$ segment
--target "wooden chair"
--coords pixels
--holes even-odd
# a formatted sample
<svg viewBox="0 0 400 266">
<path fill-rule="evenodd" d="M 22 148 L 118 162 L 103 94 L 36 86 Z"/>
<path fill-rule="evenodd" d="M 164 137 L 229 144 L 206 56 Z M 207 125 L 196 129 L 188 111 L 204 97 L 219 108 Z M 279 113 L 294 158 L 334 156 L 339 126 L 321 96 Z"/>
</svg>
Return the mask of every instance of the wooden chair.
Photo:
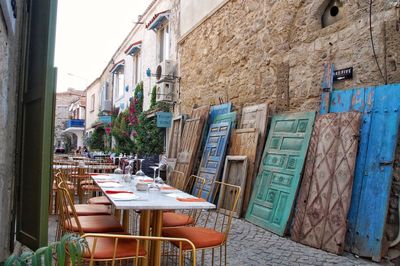
<svg viewBox="0 0 400 266">
<path fill-rule="evenodd" d="M 194 225 L 199 214 L 202 210 L 198 210 L 190 209 L 192 210 L 168 211 L 163 213 L 163 227 L 173 227 L 190 225 Z M 192 194 L 195 187 L 199 188 L 199 189 L 194 196 L 200 197 L 205 183 L 205 179 L 199 176 L 191 175 L 185 184 L 183 186 L 184 180 L 174 179 L 176 180 L 180 190 L 184 191 L 189 194 Z M 183 172 L 181 178 L 184 178 Z M 181 173 L 176 171 L 174 172 Z"/>
<path fill-rule="evenodd" d="M 227 261 L 226 257 L 227 251 L 227 241 L 234 213 L 235 213 L 241 190 L 239 186 L 229 184 L 215 181 L 210 191 L 208 199 L 211 202 L 216 202 L 218 198 L 217 208 L 214 210 L 206 210 L 207 214 L 199 220 L 195 226 L 174 227 L 170 228 L 163 228 L 162 233 L 163 236 L 168 237 L 187 238 L 194 244 L 197 250 L 202 250 L 202 265 L 204 265 L 204 260 L 205 250 L 210 249 L 212 250 L 212 265 L 214 265 L 214 248 L 220 248 L 220 265 L 222 261 L 222 247 L 224 247 L 224 262 L 226 266 Z M 200 222 L 203 224 L 200 226 Z"/>
<path fill-rule="evenodd" d="M 59 232 L 58 236 L 60 236 L 66 232 L 77 232 L 81 234 L 86 233 L 98 233 L 119 232 L 123 232 L 123 229 L 120 223 L 113 216 L 109 215 L 96 215 L 78 216 L 74 203 L 69 192 L 68 188 L 64 182 L 60 182 L 58 185 L 59 206 Z"/>
<path fill-rule="evenodd" d="M 152 260 L 149 256 L 148 247 L 156 241 L 161 241 L 161 243 L 166 243 L 170 242 L 175 243 L 178 248 L 177 257 L 178 255 L 178 265 L 188 265 L 185 260 L 185 256 L 189 253 L 191 260 L 190 265 L 196 266 L 196 249 L 192 242 L 186 239 L 174 238 L 143 236 L 122 235 L 112 234 L 103 234 L 89 233 L 81 236 L 87 241 L 88 245 L 84 250 L 83 259 L 91 266 L 100 262 L 111 263 L 112 266 L 117 262 L 121 265 L 138 265 L 142 262 L 144 263 L 140 265 L 153 265 Z M 163 264 L 167 265 L 171 265 L 169 258 L 165 256 Z M 132 261 L 132 264 L 128 263 Z"/>
</svg>

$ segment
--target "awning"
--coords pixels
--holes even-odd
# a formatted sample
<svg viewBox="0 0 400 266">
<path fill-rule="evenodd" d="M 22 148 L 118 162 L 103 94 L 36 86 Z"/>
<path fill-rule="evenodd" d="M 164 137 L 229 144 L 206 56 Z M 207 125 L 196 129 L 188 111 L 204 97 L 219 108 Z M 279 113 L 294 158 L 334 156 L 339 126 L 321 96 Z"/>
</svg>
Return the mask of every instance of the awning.
<svg viewBox="0 0 400 266">
<path fill-rule="evenodd" d="M 166 19 L 168 19 L 171 13 L 170 14 L 170 10 L 168 10 L 155 14 L 152 19 L 146 24 L 146 28 L 150 30 L 157 30 L 162 24 Z"/>
<path fill-rule="evenodd" d="M 122 60 L 118 62 L 114 64 L 114 65 L 110 71 L 112 73 L 116 72 L 119 68 L 123 67 L 125 63 L 125 60 Z"/>
<path fill-rule="evenodd" d="M 142 41 L 138 41 L 133 43 L 125 50 L 125 53 L 129 55 L 133 55 L 139 51 L 141 49 Z"/>
</svg>

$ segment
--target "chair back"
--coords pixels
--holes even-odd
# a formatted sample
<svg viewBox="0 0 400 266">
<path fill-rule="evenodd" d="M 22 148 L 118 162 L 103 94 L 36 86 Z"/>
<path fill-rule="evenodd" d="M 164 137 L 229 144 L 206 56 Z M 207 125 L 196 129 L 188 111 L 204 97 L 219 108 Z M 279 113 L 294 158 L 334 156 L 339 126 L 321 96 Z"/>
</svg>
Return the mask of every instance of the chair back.
<svg viewBox="0 0 400 266">
<path fill-rule="evenodd" d="M 61 235 L 67 232 L 75 232 L 70 228 L 73 228 L 74 223 L 78 229 L 78 233 L 83 234 L 82 228 L 77 215 L 73 199 L 72 199 L 68 185 L 62 178 L 62 175 L 57 175 L 56 178 L 57 181 L 60 181 L 57 186 L 57 194 L 59 198 L 58 202 L 59 206 L 59 223 L 61 231 Z"/>
<path fill-rule="evenodd" d="M 135 264 L 128 264 L 137 266 L 143 259 L 146 263 L 143 265 L 150 265 L 150 261 L 148 249 L 156 244 L 160 244 L 164 247 L 159 250 L 160 254 L 157 256 L 161 256 L 161 251 L 164 255 L 164 260 L 166 265 L 177 264 L 181 266 L 186 265 L 196 266 L 196 249 L 194 245 L 190 240 L 182 238 L 159 237 L 126 235 L 110 234 L 87 233 L 81 236 L 86 239 L 91 243 L 86 247 L 84 260 L 89 261 L 90 266 L 94 265 L 96 261 L 103 262 L 111 262 L 111 265 L 114 266 L 117 261 L 122 265 L 122 260 L 133 261 Z M 109 258 L 104 258 L 96 260 L 95 256 L 97 247 L 99 242 L 106 240 L 111 240 L 113 251 L 109 252 L 110 256 Z M 125 247 L 128 242 L 131 249 L 130 252 L 125 251 L 125 257 L 118 256 L 118 250 L 125 240 Z M 187 259 L 190 259 L 191 263 L 187 265 Z M 171 241 L 174 245 L 169 244 Z M 164 250 L 168 247 L 168 251 Z M 176 250 L 171 251 L 172 248 Z"/>
<path fill-rule="evenodd" d="M 182 190 L 187 193 L 197 197 L 201 197 L 206 180 L 202 177 L 194 175 L 191 175 L 187 180 Z M 196 191 L 195 189 L 196 187 Z"/>
<path fill-rule="evenodd" d="M 232 221 L 233 216 L 237 210 L 237 205 L 240 195 L 241 191 L 241 187 L 234 185 L 218 181 L 214 181 L 214 182 L 208 196 L 208 202 L 216 202 L 217 208 L 213 210 L 208 210 L 207 215 L 204 219 L 204 227 L 211 228 L 224 234 L 225 236 L 225 240 L 226 242 L 229 233 Z"/>
</svg>

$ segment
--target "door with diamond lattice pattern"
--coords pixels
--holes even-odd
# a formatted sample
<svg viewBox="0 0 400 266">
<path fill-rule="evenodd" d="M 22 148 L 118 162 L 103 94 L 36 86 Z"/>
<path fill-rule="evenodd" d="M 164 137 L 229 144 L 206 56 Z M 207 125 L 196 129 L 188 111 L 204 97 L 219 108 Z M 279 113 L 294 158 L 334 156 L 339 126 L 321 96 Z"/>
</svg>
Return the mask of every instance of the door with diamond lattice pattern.
<svg viewBox="0 0 400 266">
<path fill-rule="evenodd" d="M 361 112 L 348 112 L 346 113 L 333 113 L 319 116 L 316 121 L 311 139 L 303 177 L 296 206 L 294 222 L 292 226 L 291 235 L 293 240 L 314 247 L 338 254 L 343 253 L 346 230 L 346 222 L 350 203 L 358 143 L 361 118 Z"/>
</svg>

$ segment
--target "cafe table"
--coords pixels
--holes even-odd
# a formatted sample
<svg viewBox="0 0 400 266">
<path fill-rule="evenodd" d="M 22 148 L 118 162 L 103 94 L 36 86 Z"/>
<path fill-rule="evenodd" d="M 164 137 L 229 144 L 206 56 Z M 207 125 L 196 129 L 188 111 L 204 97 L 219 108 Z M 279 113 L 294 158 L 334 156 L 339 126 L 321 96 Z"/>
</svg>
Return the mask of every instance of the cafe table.
<svg viewBox="0 0 400 266">
<path fill-rule="evenodd" d="M 150 236 L 150 225 L 152 228 L 152 235 L 160 237 L 162 235 L 163 211 L 168 210 L 197 209 L 213 209 L 217 207 L 213 204 L 202 200 L 182 191 L 170 187 L 166 190 L 152 191 L 137 191 L 135 184 L 139 178 L 141 181 L 150 183 L 151 178 L 147 177 L 134 177 L 134 181 L 129 183 L 123 182 L 123 175 L 112 174 L 104 175 L 92 175 L 93 179 L 100 188 L 103 193 L 112 203 L 115 209 L 125 211 L 124 220 L 128 217 L 127 210 L 137 210 L 141 211 L 140 224 L 140 235 L 146 236 Z M 146 249 L 150 251 L 150 258 L 152 258 L 152 265 L 159 265 L 161 260 L 160 254 L 161 248 L 161 244 L 158 240 L 149 250 L 147 244 L 144 245 Z M 118 193 L 134 195 L 135 199 L 117 199 Z"/>
</svg>

